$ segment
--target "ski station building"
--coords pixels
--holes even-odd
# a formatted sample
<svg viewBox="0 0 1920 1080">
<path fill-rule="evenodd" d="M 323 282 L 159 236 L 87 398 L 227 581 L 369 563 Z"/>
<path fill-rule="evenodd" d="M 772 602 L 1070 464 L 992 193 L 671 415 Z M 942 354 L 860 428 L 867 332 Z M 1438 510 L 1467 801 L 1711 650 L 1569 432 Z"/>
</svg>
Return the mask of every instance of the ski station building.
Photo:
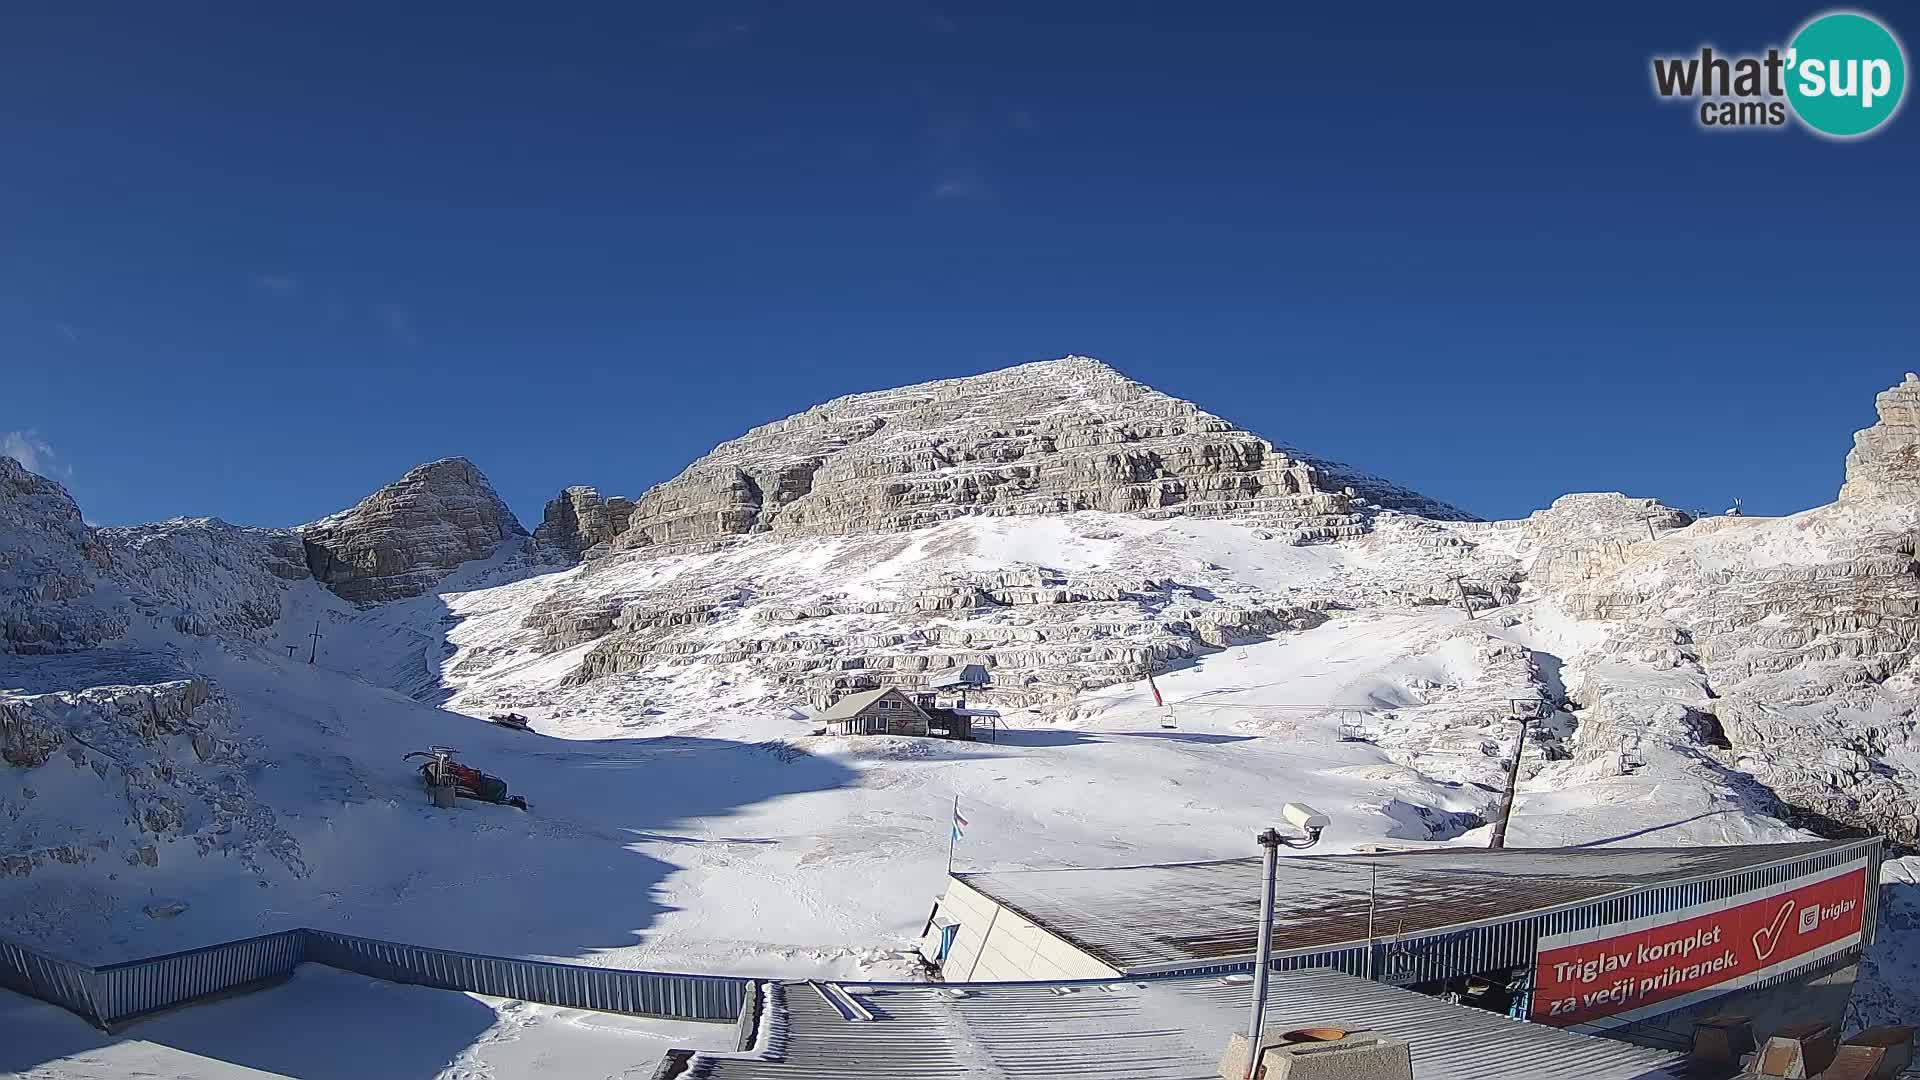
<svg viewBox="0 0 1920 1080">
<path fill-rule="evenodd" d="M 1250 976 L 956 986 L 788 981 L 768 985 L 757 1019 L 758 1035 L 735 1052 L 676 1052 L 656 1075 L 688 1080 L 900 1080 L 907 1077 L 1003 1080 L 1221 1080 L 1223 1052 L 1246 1027 L 1252 991 Z M 1578 1077 L 1582 1080 L 1680 1080 L 1691 1075 L 1683 1053 L 1530 1024 L 1330 970 L 1277 973 L 1269 985 L 1265 1030 L 1275 1034 L 1310 1027 L 1321 1039 L 1338 1034 L 1343 1061 L 1309 1074 L 1364 1080 L 1411 1075 L 1416 1080 L 1540 1080 L 1547 1077 Z M 1402 1071 L 1392 1068 L 1392 1046 L 1379 1043 L 1398 1044 Z M 1306 1050 L 1333 1049 L 1324 1041 Z"/>
<path fill-rule="evenodd" d="M 921 707 L 896 688 L 887 687 L 855 692 L 837 700 L 818 717 L 831 735 L 887 734 L 892 735 L 925 736 L 929 734 L 929 716 Z"/>
<path fill-rule="evenodd" d="M 1330 968 L 1355 977 L 1463 1000 L 1544 1024 L 1667 1043 L 1690 1034 L 1694 1018 L 1736 1007 L 1764 1030 L 1770 1015 L 1842 1020 L 1859 958 L 1873 939 L 1882 847 L 1877 839 L 1701 848 L 1464 849 L 1280 858 L 1273 930 L 1273 971 Z M 1252 971 L 1263 875 L 1260 858 L 1178 864 L 954 873 L 926 923 L 920 950 L 949 983 L 1178 979 Z"/>
</svg>

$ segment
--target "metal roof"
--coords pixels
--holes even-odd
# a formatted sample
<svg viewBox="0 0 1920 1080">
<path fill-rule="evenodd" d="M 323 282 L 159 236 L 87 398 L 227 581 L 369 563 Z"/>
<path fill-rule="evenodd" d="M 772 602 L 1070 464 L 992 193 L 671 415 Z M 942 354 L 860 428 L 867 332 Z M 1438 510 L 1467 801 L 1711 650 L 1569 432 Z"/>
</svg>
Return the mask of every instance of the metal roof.
<svg viewBox="0 0 1920 1080">
<path fill-rule="evenodd" d="M 1273 944 L 1275 951 L 1367 941 L 1371 889 L 1373 936 L 1387 938 L 1515 916 L 1649 886 L 1692 880 L 1803 857 L 1849 841 L 1819 841 L 1788 844 L 1681 848 L 1444 849 L 1359 855 L 1303 856 L 1280 858 Z M 956 873 L 954 877 L 1120 971 L 1136 972 L 1249 958 L 1254 953 L 1261 886 L 1261 859 L 1105 868 Z"/>
<path fill-rule="evenodd" d="M 898 693 L 892 686 L 853 693 L 841 698 L 830 706 L 815 719 L 822 721 L 831 721 L 851 719 L 868 706 L 891 693 Z"/>
<path fill-rule="evenodd" d="M 929 682 L 929 686 L 935 688 L 944 688 L 963 685 L 985 685 L 991 681 L 983 665 L 969 664 L 934 677 Z"/>
<path fill-rule="evenodd" d="M 1202 978 L 1142 982 L 941 986 L 784 984 L 771 994 L 763 1044 L 747 1054 L 695 1054 L 689 1076 L 725 1080 L 795 1080 L 974 1077 L 1003 1080 L 1072 1076 L 1080 1080 L 1217 1080 L 1217 1064 L 1232 1032 L 1244 1029 L 1251 983 Z M 1679 1057 L 1615 1041 L 1536 1025 L 1322 969 L 1274 974 L 1269 987 L 1270 1030 L 1327 1025 L 1380 1032 L 1410 1040 L 1415 1080 L 1534 1080 L 1546 1076 L 1577 1076 L 1587 1080 L 1671 1080 L 1681 1075 Z M 837 1007 L 828 997 L 842 990 L 856 1008 Z"/>
</svg>

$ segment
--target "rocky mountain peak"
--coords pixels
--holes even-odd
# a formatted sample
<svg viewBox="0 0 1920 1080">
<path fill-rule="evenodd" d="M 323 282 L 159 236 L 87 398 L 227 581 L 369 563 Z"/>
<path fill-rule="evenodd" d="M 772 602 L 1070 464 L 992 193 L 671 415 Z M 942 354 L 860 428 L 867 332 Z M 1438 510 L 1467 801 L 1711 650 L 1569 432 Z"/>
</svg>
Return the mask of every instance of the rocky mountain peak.
<svg viewBox="0 0 1920 1080">
<path fill-rule="evenodd" d="M 1875 403 L 1878 419 L 1874 425 L 1855 434 L 1853 447 L 1846 458 L 1845 481 L 1840 492 L 1840 499 L 1892 498 L 1910 502 L 1920 501 L 1920 376 L 1909 371 L 1902 382 L 1878 394 Z"/>
<path fill-rule="evenodd" d="M 420 465 L 347 510 L 299 528 L 308 566 L 314 577 L 348 600 L 364 604 L 422 595 L 464 562 L 491 557 L 503 543 L 527 533 L 476 466 L 464 457 L 451 457 Z"/>
<path fill-rule="evenodd" d="M 1460 510 L 1335 462 L 1266 440 L 1190 402 L 1161 393 L 1090 357 L 1071 356 L 980 374 L 837 398 L 731 439 L 635 501 L 627 528 L 615 531 L 613 550 L 704 543 L 755 532 L 819 535 L 903 531 L 963 516 L 1062 514 L 1080 510 L 1201 515 L 1270 511 L 1300 519 L 1310 535 L 1327 538 L 1351 529 L 1350 499 L 1447 519 L 1468 519 Z"/>
</svg>

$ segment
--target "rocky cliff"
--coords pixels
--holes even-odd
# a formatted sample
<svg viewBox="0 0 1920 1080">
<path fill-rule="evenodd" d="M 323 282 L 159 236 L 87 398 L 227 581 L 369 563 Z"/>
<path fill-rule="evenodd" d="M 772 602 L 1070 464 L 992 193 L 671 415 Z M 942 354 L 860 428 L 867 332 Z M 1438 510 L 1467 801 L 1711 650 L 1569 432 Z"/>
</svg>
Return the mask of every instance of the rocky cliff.
<svg viewBox="0 0 1920 1080">
<path fill-rule="evenodd" d="M 1675 528 L 1685 516 L 1646 501 L 1622 500 L 1610 506 L 1569 506 L 1570 521 L 1542 538 L 1532 574 L 1537 585 L 1575 615 L 1611 625 L 1606 643 L 1576 663 L 1585 697 L 1612 703 L 1589 717 L 1586 745 L 1600 755 L 1648 743 L 1696 749 L 1716 740 L 1727 748 L 1725 763 L 1762 780 L 1798 817 L 1817 826 L 1872 829 L 1907 844 L 1919 843 L 1920 734 L 1916 734 L 1916 655 L 1920 653 L 1920 563 L 1916 563 L 1916 507 L 1920 507 L 1919 381 L 1911 376 L 1877 398 L 1879 421 L 1856 436 L 1840 501 L 1785 518 L 1718 517 Z M 1648 536 L 1641 513 L 1655 521 L 1658 540 Z"/>
<path fill-rule="evenodd" d="M 348 510 L 301 527 L 306 563 L 314 577 L 351 602 L 366 604 L 421 595 L 463 563 L 493 556 L 502 544 L 526 536 L 525 530 L 472 462 L 457 456 L 418 466 Z"/>
<path fill-rule="evenodd" d="M 113 566 L 113 557 L 94 529 L 84 523 L 79 508 L 59 484 L 31 472 L 9 457 L 0 456 L 0 653 L 53 653 L 83 650 L 120 636 L 126 630 L 127 616 L 113 604 L 116 598 L 101 589 L 102 580 Z"/>
<path fill-rule="evenodd" d="M 1839 496 L 1843 500 L 1883 497 L 1909 502 L 1920 500 L 1920 424 L 1920 375 L 1908 372 L 1901 383 L 1876 395 L 1877 423 L 1855 434 L 1854 445 L 1847 457 L 1845 480 Z"/>
<path fill-rule="evenodd" d="M 535 541 L 569 556 L 578 557 L 609 543 L 613 538 L 627 529 L 634 507 L 632 500 L 619 497 L 603 499 L 597 490 L 588 486 L 573 486 L 565 489 L 545 505 L 542 524 L 533 533 Z"/>
<path fill-rule="evenodd" d="M 1059 514 L 1082 510 L 1210 515 L 1263 511 L 1291 518 L 1310 540 L 1353 534 L 1352 501 L 1440 517 L 1466 519 L 1459 510 L 1346 466 L 1266 441 L 1199 407 L 1153 390 L 1088 357 L 1070 357 L 978 375 L 838 398 L 729 441 L 635 501 L 628 528 L 616 531 L 613 550 L 696 544 L 752 533 L 827 535 L 911 529 L 962 516 Z"/>
<path fill-rule="evenodd" d="M 115 574 L 124 585 L 131 609 L 193 637 L 223 636 L 257 642 L 282 616 L 285 590 L 291 582 L 310 580 L 303 541 L 294 530 L 245 528 L 208 517 L 99 530 L 113 556 Z"/>
</svg>

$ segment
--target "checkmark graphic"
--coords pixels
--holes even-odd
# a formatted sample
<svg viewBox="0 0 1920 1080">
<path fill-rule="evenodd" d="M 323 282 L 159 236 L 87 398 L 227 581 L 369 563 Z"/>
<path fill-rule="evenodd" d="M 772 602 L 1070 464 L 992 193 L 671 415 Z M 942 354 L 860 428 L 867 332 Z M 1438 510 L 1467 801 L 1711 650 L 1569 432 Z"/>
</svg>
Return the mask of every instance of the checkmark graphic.
<svg viewBox="0 0 1920 1080">
<path fill-rule="evenodd" d="M 1780 943 L 1781 933 L 1794 908 L 1794 902 L 1790 898 L 1782 906 L 1770 926 L 1762 928 L 1754 933 L 1753 939 L 1758 960 L 1764 961 L 1770 958 Z"/>
</svg>

